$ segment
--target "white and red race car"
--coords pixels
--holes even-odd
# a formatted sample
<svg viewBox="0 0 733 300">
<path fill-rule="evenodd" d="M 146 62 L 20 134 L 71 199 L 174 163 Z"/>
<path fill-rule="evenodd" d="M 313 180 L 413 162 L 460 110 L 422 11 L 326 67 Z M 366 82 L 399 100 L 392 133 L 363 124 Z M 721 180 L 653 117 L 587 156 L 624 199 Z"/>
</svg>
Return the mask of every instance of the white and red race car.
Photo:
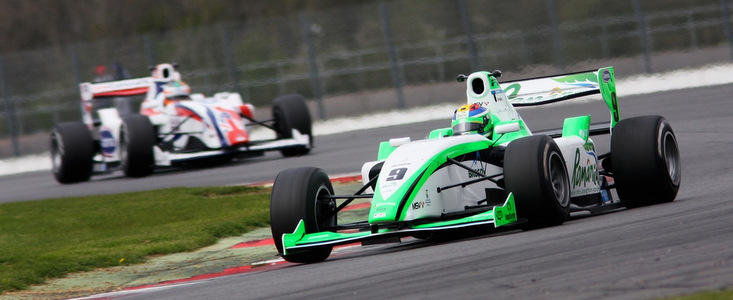
<svg viewBox="0 0 733 300">
<path fill-rule="evenodd" d="M 150 77 L 95 83 L 80 83 L 82 121 L 61 123 L 56 125 L 51 134 L 50 148 L 54 177 L 61 183 L 71 183 L 89 180 L 91 174 L 106 173 L 121 169 L 128 177 L 141 177 L 151 174 L 155 167 L 173 166 L 179 163 L 210 158 L 225 159 L 241 156 L 261 155 L 264 151 L 279 150 L 285 157 L 307 154 L 312 146 L 312 127 L 310 113 L 303 97 L 295 94 L 277 97 L 273 102 L 271 120 L 254 120 L 254 106 L 243 102 L 239 93 L 218 92 L 212 97 L 206 97 L 202 94 L 190 94 L 190 87 L 181 80 L 180 75 L 172 64 L 160 64 L 153 68 Z M 247 128 L 258 125 L 275 131 L 276 138 L 267 140 L 251 140 Z M 138 114 L 126 112 L 122 107 L 128 107 L 131 99 L 145 95 Z M 101 103 L 110 100 L 127 105 L 105 108 Z"/>
</svg>

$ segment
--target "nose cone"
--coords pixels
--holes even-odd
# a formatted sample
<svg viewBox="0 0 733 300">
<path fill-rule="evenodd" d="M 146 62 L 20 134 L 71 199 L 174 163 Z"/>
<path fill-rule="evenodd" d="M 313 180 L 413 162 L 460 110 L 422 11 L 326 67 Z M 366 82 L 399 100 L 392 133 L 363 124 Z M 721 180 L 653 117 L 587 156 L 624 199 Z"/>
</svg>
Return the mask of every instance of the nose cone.
<svg viewBox="0 0 733 300">
<path fill-rule="evenodd" d="M 238 146 L 246 144 L 249 142 L 249 137 L 247 132 L 242 122 L 238 120 L 236 121 L 231 118 L 227 120 L 227 121 L 230 129 L 227 133 L 227 139 L 230 145 L 234 146 Z"/>
</svg>

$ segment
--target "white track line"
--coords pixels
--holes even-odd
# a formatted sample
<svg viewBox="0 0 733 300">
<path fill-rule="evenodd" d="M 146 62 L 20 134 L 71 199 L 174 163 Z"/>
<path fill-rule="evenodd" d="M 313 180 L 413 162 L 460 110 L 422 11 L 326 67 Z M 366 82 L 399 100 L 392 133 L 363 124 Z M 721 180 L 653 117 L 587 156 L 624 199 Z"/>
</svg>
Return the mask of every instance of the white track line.
<svg viewBox="0 0 733 300">
<path fill-rule="evenodd" d="M 136 289 L 128 290 L 124 290 L 113 292 L 91 295 L 86 297 L 76 298 L 72 298 L 73 300 L 90 299 L 106 299 L 128 295 L 135 294 L 146 293 L 163 290 L 169 289 L 182 286 L 198 284 L 202 282 L 207 280 L 206 278 L 201 280 L 188 282 L 177 284 L 158 286 Z"/>
<path fill-rule="evenodd" d="M 11 158 L 0 160 L 0 176 L 20 173 L 44 170 L 51 170 L 51 161 L 49 152 L 43 152 L 45 153 L 24 156 L 15 158 Z"/>
<path fill-rule="evenodd" d="M 733 83 L 733 64 L 707 65 L 696 69 L 684 69 L 654 74 L 632 76 L 617 80 L 617 89 L 620 97 L 691 88 L 720 85 Z M 414 123 L 435 120 L 450 120 L 452 111 L 461 103 L 462 95 L 456 95 L 456 102 L 399 110 L 380 112 L 360 116 L 344 118 L 337 118 L 315 122 L 313 126 L 314 135 L 317 136 Z M 44 170 L 50 170 L 51 164 L 47 153 L 0 160 L 0 176 L 25 172 Z M 254 139 L 274 138 L 274 134 L 268 130 L 255 130 L 250 135 Z M 576 100 L 579 101 L 592 101 L 600 97 L 587 97 Z M 557 102 L 555 105 L 565 105 L 575 101 Z"/>
</svg>

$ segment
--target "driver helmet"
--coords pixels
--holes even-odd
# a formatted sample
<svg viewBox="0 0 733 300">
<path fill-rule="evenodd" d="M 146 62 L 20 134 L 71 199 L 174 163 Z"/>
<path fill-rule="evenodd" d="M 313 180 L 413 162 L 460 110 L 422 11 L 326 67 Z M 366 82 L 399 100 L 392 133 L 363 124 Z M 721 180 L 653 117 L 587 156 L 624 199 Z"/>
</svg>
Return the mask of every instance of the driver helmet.
<svg viewBox="0 0 733 300">
<path fill-rule="evenodd" d="M 183 100 L 190 100 L 190 88 L 185 82 L 174 80 L 176 81 L 171 81 L 162 85 L 162 93 L 165 99 L 165 104 L 172 102 Z"/>
<path fill-rule="evenodd" d="M 484 106 L 479 103 L 474 103 L 461 106 L 455 110 L 452 121 L 452 125 L 453 135 L 460 135 L 476 133 L 483 134 L 490 132 L 491 130 L 492 123 L 488 107 Z"/>
</svg>

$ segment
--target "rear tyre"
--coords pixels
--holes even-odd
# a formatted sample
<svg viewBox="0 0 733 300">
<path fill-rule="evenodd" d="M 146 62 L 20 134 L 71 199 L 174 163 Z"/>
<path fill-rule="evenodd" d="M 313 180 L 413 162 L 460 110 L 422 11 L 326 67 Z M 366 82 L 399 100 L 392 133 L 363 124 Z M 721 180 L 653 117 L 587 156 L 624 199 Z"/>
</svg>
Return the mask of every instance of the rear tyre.
<svg viewBox="0 0 733 300">
<path fill-rule="evenodd" d="M 506 190 L 513 193 L 516 204 L 518 217 L 527 218 L 530 228 L 563 224 L 569 215 L 570 195 L 570 183 L 563 155 L 554 141 L 546 135 L 524 137 L 511 142 L 506 149 L 504 156 L 504 177 Z"/>
<path fill-rule="evenodd" d="M 333 195 L 333 189 L 329 178 L 322 169 L 310 167 L 282 170 L 276 177 L 271 194 L 270 219 L 272 235 L 278 252 L 282 255 L 283 251 L 282 234 L 293 232 L 301 219 L 305 222 L 305 233 L 313 233 L 321 231 L 326 227 L 336 225 L 336 216 L 331 214 L 336 208 L 334 200 L 318 200 L 325 196 Z M 291 262 L 308 263 L 323 261 L 330 255 L 333 247 L 327 246 L 326 247 L 310 249 L 284 255 L 284 259 Z"/>
<path fill-rule="evenodd" d="M 131 177 L 143 177 L 152 173 L 155 164 L 153 149 L 156 140 L 154 128 L 148 117 L 135 114 L 123 118 L 120 135 L 120 158 L 122 169 L 125 175 Z"/>
<path fill-rule="evenodd" d="M 94 149 L 94 142 L 90 131 L 86 125 L 81 122 L 68 122 L 55 125 L 50 137 L 50 148 L 52 163 L 52 171 L 55 178 L 58 182 L 63 184 L 81 182 L 89 180 L 92 173 Z"/>
<path fill-rule="evenodd" d="M 681 181 L 681 162 L 676 138 L 669 123 L 662 116 L 642 116 L 622 120 L 613 128 L 611 140 L 611 167 L 617 191 L 622 205 L 629 207 L 635 207 L 674 201 Z"/>
<path fill-rule="evenodd" d="M 292 138 L 292 129 L 298 130 L 301 134 L 305 134 L 309 135 L 309 142 L 307 146 L 303 147 L 299 147 L 282 149 L 281 152 L 286 157 L 302 155 L 309 153 L 311 147 L 313 142 L 312 131 L 312 123 L 310 113 L 303 96 L 295 94 L 278 96 L 273 102 L 273 110 L 274 126 L 278 138 Z"/>
</svg>

